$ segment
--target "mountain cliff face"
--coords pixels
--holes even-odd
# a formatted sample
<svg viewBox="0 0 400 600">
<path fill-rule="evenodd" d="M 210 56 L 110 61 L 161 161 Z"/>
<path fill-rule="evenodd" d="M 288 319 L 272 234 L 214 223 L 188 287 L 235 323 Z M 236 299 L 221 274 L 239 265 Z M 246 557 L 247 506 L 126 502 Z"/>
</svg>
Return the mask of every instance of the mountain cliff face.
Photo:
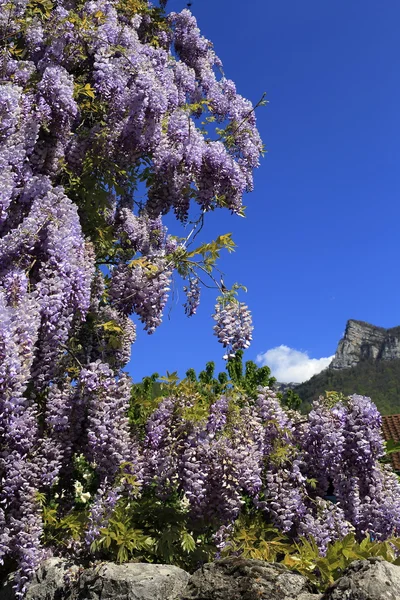
<svg viewBox="0 0 400 600">
<path fill-rule="evenodd" d="M 275 389 L 284 393 L 291 387 L 302 399 L 302 410 L 306 412 L 311 408 L 311 403 L 327 391 L 334 391 L 341 392 L 346 395 L 359 394 L 370 397 L 383 415 L 400 413 L 400 327 L 385 329 L 362 321 L 348 320 L 343 338 L 339 341 L 334 358 L 328 367 L 308 380 L 300 384 L 283 384 L 276 382 Z"/>
<path fill-rule="evenodd" d="M 285 393 L 290 389 L 296 389 L 294 388 L 300 384 L 293 382 L 288 383 L 284 383 L 276 381 L 273 385 L 272 388 L 273 386 L 274 391 L 279 392 Z"/>
<path fill-rule="evenodd" d="M 375 326 L 362 321 L 352 320 L 348 320 L 344 336 L 339 342 L 334 358 L 328 368 L 338 370 L 350 368 L 355 366 L 360 362 L 366 360 L 393 360 L 400 359 L 400 327 L 396 327 L 387 329 Z"/>
</svg>

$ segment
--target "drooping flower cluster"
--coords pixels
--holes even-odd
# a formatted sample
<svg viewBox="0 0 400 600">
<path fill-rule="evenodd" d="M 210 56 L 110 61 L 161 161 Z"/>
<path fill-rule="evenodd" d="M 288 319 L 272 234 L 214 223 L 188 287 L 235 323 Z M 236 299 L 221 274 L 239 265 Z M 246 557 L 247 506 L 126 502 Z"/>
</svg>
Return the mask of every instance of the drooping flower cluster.
<svg viewBox="0 0 400 600">
<path fill-rule="evenodd" d="M 107 480 L 105 480 L 98 490 L 97 495 L 92 504 L 91 507 L 88 526 L 85 535 L 85 544 L 90 548 L 91 544 L 98 538 L 101 528 L 105 528 L 121 495 L 119 488 L 107 487 Z"/>
<path fill-rule="evenodd" d="M 346 418 L 345 406 L 337 405 L 329 410 L 322 400 L 318 400 L 313 403 L 313 407 L 308 416 L 308 425 L 304 433 L 303 444 L 307 454 L 307 461 L 310 471 L 310 476 L 317 477 L 318 483 L 318 492 L 321 496 L 325 496 L 328 492 L 329 487 L 333 482 L 340 475 L 342 466 L 341 459 L 344 446 L 344 425 Z"/>
<path fill-rule="evenodd" d="M 338 539 L 342 539 L 349 533 L 354 531 L 353 525 L 347 520 L 344 512 L 340 505 L 332 503 L 318 497 L 315 501 L 315 514 L 308 512 L 300 523 L 298 529 L 299 534 L 306 537 L 312 537 L 323 555 L 326 551 L 329 543 Z"/>
<path fill-rule="evenodd" d="M 23 568 L 18 579 L 19 586 L 23 591 L 27 580 L 34 571 L 43 555 L 40 542 L 42 527 L 39 507 L 35 501 L 34 495 L 40 484 L 41 475 L 34 453 L 38 438 L 37 409 L 32 400 L 26 394 L 28 380 L 34 357 L 34 345 L 37 339 L 40 320 L 38 304 L 27 292 L 27 281 L 20 272 L 16 271 L 7 277 L 4 287 L 0 287 L 0 464 L 0 499 L 2 528 L 0 534 L 0 565 L 14 546 L 14 554 Z M 20 540 L 20 544 L 15 545 L 15 540 Z"/>
<path fill-rule="evenodd" d="M 182 399 L 166 398 L 148 421 L 145 443 L 148 455 L 145 461 L 147 472 L 147 482 L 155 481 L 161 495 L 165 495 L 177 488 L 189 502 L 191 515 L 196 518 L 207 518 L 214 522 L 230 522 L 237 517 L 243 503 L 242 494 L 247 493 L 255 497 L 261 487 L 261 456 L 258 442 L 250 436 L 254 435 L 250 424 L 258 428 L 258 424 L 248 412 L 247 419 L 235 419 L 235 412 L 227 398 L 222 397 L 211 406 L 209 416 L 205 421 L 197 422 L 190 419 L 190 412 L 193 408 L 193 402 Z M 230 433 L 226 436 L 227 428 Z"/>
<path fill-rule="evenodd" d="M 400 483 L 393 473 L 380 467 L 377 461 L 383 454 L 383 440 L 381 432 L 381 417 L 375 405 L 366 396 L 352 395 L 346 402 L 342 401 L 331 407 L 322 400 L 316 402 L 309 416 L 309 422 L 304 435 L 303 445 L 311 476 L 317 478 L 319 494 L 325 495 L 331 485 L 347 520 L 354 526 L 359 538 L 371 531 L 376 538 L 385 538 L 399 530 L 400 524 Z"/>
<path fill-rule="evenodd" d="M 219 549 L 223 547 L 232 525 L 239 514 L 245 497 L 251 498 L 255 506 L 282 531 L 294 536 L 313 536 L 322 554 L 326 551 L 328 543 L 341 538 L 353 530 L 360 539 L 368 533 L 379 539 L 387 539 L 399 529 L 400 485 L 392 471 L 377 462 L 382 446 L 378 417 L 374 428 L 369 417 L 377 416 L 376 408 L 367 397 L 351 396 L 347 403 L 329 407 L 320 400 L 316 402 L 302 433 L 298 433 L 296 424 L 280 405 L 275 393 L 268 388 L 260 388 L 257 401 L 245 402 L 240 409 L 224 395 L 211 404 L 206 419 L 196 420 L 192 401 L 181 397 L 164 399 L 148 421 L 144 447 L 145 457 L 146 485 L 153 484 L 164 499 L 178 492 L 188 504 L 192 523 L 206 522 L 215 526 Z M 362 478 L 358 456 L 350 450 L 361 443 L 370 461 L 364 463 Z M 338 503 L 334 504 L 324 498 L 327 493 L 327 480 L 334 485 Z M 339 441 L 338 418 L 346 430 L 340 436 L 353 440 L 347 444 Z M 360 434 L 361 428 L 365 428 L 365 439 Z M 347 480 L 347 487 L 340 487 Z"/>
<path fill-rule="evenodd" d="M 112 303 L 122 314 L 128 315 L 134 312 L 140 319 L 149 333 L 153 333 L 160 324 L 162 319 L 162 314 L 168 298 L 168 294 L 172 273 L 172 268 L 165 259 L 161 258 L 152 262 L 153 269 L 149 271 L 144 267 L 139 265 L 135 267 L 123 264 L 113 270 L 110 287 L 110 295 Z"/>
<path fill-rule="evenodd" d="M 198 277 L 191 277 L 189 280 L 189 286 L 183 288 L 185 293 L 186 293 L 187 299 L 185 303 L 185 312 L 189 317 L 195 314 L 199 305 L 200 299 L 200 283 Z"/>
<path fill-rule="evenodd" d="M 87 409 L 86 437 L 82 449 L 84 455 L 96 469 L 101 481 L 108 478 L 113 479 L 122 463 L 126 461 L 131 462 L 136 461 L 134 440 L 130 440 L 127 413 L 131 389 L 131 383 L 129 378 L 126 374 L 122 374 L 116 380 L 114 373 L 108 365 L 97 361 L 81 371 L 79 379 L 80 394 Z"/>
<path fill-rule="evenodd" d="M 249 309 L 244 303 L 233 300 L 223 301 L 216 304 L 213 317 L 216 322 L 214 326 L 214 331 L 219 341 L 227 351 L 225 357 L 234 356 L 237 351 L 241 349 L 245 349 L 249 347 L 252 339 L 252 334 L 253 328 L 251 315 Z"/>
<path fill-rule="evenodd" d="M 1 50 L 0 129 L 0 561 L 17 561 L 20 595 L 45 552 L 42 543 L 43 526 L 37 492 L 52 496 L 55 486 L 70 486 L 60 510 L 68 511 L 75 500 L 71 484 L 74 456 L 83 454 L 98 480 L 97 492 L 78 496 L 90 505 L 84 543 L 89 547 L 106 523 L 124 490 L 114 483 L 122 463 L 127 463 L 141 485 L 156 489 L 161 498 L 177 493 L 188 505 L 191 522 L 205 522 L 215 531 L 214 540 L 221 549 L 246 498 L 279 528 L 293 535 L 313 535 L 321 549 L 354 527 L 360 538 L 367 532 L 384 539 L 400 528 L 400 486 L 393 473 L 376 462 L 382 453 L 379 415 L 370 400 L 356 395 L 332 408 L 316 402 L 307 424 L 300 429 L 280 406 L 275 393 L 262 388 L 256 401 L 244 399 L 239 407 L 228 397 L 217 398 L 199 419 L 195 398 L 165 398 L 148 421 L 142 448 L 129 429 L 127 414 L 131 389 L 129 378 L 120 371 L 127 362 L 136 331 L 129 318 L 133 312 L 151 333 L 161 322 L 179 249 L 176 239 L 168 235 L 160 217 L 171 211 L 185 224 L 192 206 L 204 213 L 222 206 L 239 213 L 244 191 L 250 191 L 262 148 L 251 103 L 238 94 L 233 82 L 218 74 L 221 64 L 188 10 L 162 17 L 159 12 L 112 0 L 55 0 L 50 8 L 23 0 L 0 4 L 0 36 L 6 46 Z M 229 355 L 249 346 L 253 329 L 248 308 L 241 302 L 225 299 L 215 307 L 215 333 Z M 194 315 L 199 301 L 199 282 L 190 269 L 186 311 Z M 333 506 L 322 499 L 332 485 L 340 504 Z M 140 183 L 146 186 L 145 197 L 139 196 Z"/>
</svg>

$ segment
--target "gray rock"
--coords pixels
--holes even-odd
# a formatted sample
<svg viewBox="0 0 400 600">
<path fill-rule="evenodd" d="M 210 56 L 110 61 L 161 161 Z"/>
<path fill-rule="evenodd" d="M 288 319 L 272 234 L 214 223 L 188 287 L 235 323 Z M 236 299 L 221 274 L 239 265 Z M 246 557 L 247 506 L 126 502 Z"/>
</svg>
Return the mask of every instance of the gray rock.
<svg viewBox="0 0 400 600">
<path fill-rule="evenodd" d="M 396 327 L 387 329 L 375 326 L 365 322 L 350 319 L 347 323 L 345 333 L 343 337 L 339 342 L 335 355 L 329 366 L 330 369 L 345 369 L 357 365 L 360 361 L 369 359 L 376 360 L 392 360 L 400 358 L 400 328 Z"/>
<path fill-rule="evenodd" d="M 70 588 L 69 582 L 74 581 L 78 578 L 80 571 L 79 567 L 65 559 L 51 558 L 42 563 L 30 585 L 26 596 L 26 600 L 63 600 L 68 597 L 67 594 Z M 11 575 L 0 587 L 0 600 L 15 600 L 16 598 L 13 588 L 12 579 Z"/>
<path fill-rule="evenodd" d="M 301 594 L 307 594 L 313 590 L 305 577 L 288 570 L 282 565 L 255 560 L 250 560 L 239 558 L 227 558 L 207 564 L 193 574 L 183 596 L 182 600 L 298 600 Z M 301 600 L 317 600 L 321 597 L 317 595 L 306 596 Z"/>
<path fill-rule="evenodd" d="M 177 567 L 170 565 L 157 565 L 142 563 L 126 563 L 122 565 L 117 565 L 113 563 L 107 563 L 97 567 L 85 570 L 79 580 L 77 600 L 178 600 L 186 587 L 189 577 L 188 573 Z"/>
<path fill-rule="evenodd" d="M 286 393 L 289 389 L 291 389 L 295 390 L 296 386 L 300 385 L 299 384 L 294 382 L 286 383 L 284 383 L 276 381 L 272 386 L 275 391 L 278 392 Z"/>
<path fill-rule="evenodd" d="M 101 563 L 89 568 L 83 568 L 64 559 L 53 558 L 45 561 L 37 572 L 27 593 L 26 600 L 400 600 L 400 568 L 377 557 L 352 562 L 342 577 L 322 595 L 313 593 L 313 586 L 306 578 L 278 564 L 232 557 L 204 565 L 191 576 L 183 570 L 173 566 L 132 563 L 117 565 L 113 563 Z M 16 600 L 10 579 L 0 586 L 0 600 Z"/>
<path fill-rule="evenodd" d="M 167 565 L 157 565 L 138 563 L 127 563 L 120 565 L 112 563 L 103 563 L 91 568 L 83 569 L 69 563 L 63 559 L 52 558 L 44 562 L 33 579 L 26 596 L 26 600 L 178 600 L 186 587 L 190 575 L 178 567 Z M 16 600 L 9 581 L 0 590 L 0 600 Z"/>
<path fill-rule="evenodd" d="M 342 577 L 333 584 L 325 593 L 322 597 L 322 600 L 400 600 L 400 569 L 399 567 L 385 561 L 380 557 L 374 557 L 364 560 L 354 561 L 344 573 Z"/>
</svg>

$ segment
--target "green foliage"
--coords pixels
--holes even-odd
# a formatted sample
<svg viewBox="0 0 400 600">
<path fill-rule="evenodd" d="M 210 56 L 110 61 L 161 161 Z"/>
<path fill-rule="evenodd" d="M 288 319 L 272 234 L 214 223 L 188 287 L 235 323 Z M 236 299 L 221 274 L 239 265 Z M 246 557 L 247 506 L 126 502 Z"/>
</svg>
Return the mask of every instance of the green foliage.
<svg viewBox="0 0 400 600">
<path fill-rule="evenodd" d="M 390 457 L 390 455 L 400 452 L 400 442 L 396 441 L 395 441 L 391 439 L 386 442 L 385 443 L 385 456 Z"/>
<path fill-rule="evenodd" d="M 223 557 L 233 554 L 239 554 L 246 558 L 276 562 L 282 561 L 284 557 L 291 547 L 291 540 L 272 526 L 268 524 L 260 513 L 255 514 L 253 510 L 250 514 L 242 514 L 236 522 L 234 532 L 221 553 Z"/>
<path fill-rule="evenodd" d="M 302 399 L 301 411 L 305 412 L 309 411 L 313 400 L 324 394 L 326 390 L 337 390 L 345 395 L 358 394 L 370 397 L 383 415 L 400 413 L 400 359 L 388 361 L 365 360 L 350 369 L 336 370 L 328 369 L 314 376 L 308 381 L 298 385 L 294 390 Z"/>
<path fill-rule="evenodd" d="M 90 551 L 95 554 L 102 550 L 101 554 L 119 563 L 125 562 L 134 556 L 142 553 L 146 554 L 152 551 L 155 543 L 154 539 L 147 535 L 140 529 L 135 528 L 125 502 L 124 505 L 120 504 L 114 513 L 113 518 L 110 519 L 107 527 L 100 530 L 101 536 L 91 544 Z"/>
<path fill-rule="evenodd" d="M 400 565 L 400 561 L 396 556 L 396 550 L 400 550 L 400 538 L 392 538 L 385 541 L 372 541 L 368 536 L 360 542 L 356 541 L 354 534 L 349 534 L 342 539 L 328 545 L 325 557 L 321 555 L 313 539 L 308 540 L 304 538 L 293 544 L 294 551 L 287 553 L 282 561 L 284 565 L 297 571 L 309 578 L 319 590 L 323 591 L 336 580 L 341 577 L 344 571 L 354 560 L 380 556 L 389 562 Z"/>
<path fill-rule="evenodd" d="M 47 497 L 43 494 L 37 493 L 37 499 L 41 506 L 44 529 L 43 536 L 44 543 L 63 547 L 69 547 L 72 539 L 76 541 L 82 538 L 87 525 L 89 501 L 97 489 L 98 485 L 97 477 L 93 468 L 82 455 L 74 455 L 73 460 L 73 470 L 70 478 L 74 483 L 74 496 L 70 497 L 73 508 L 66 513 L 60 513 L 60 500 L 64 497 L 65 491 L 63 487 L 64 482 L 60 481 L 53 489 L 51 496 Z M 65 482 L 67 487 L 71 487 L 69 482 Z"/>
<path fill-rule="evenodd" d="M 189 274 L 193 274 L 199 269 L 203 271 L 208 275 L 211 275 L 222 250 L 226 250 L 230 253 L 233 252 L 236 246 L 232 239 L 232 234 L 229 233 L 218 236 L 213 242 L 199 244 L 201 245 L 191 251 L 182 243 L 174 253 L 173 260 L 176 270 L 183 278 L 187 278 Z M 203 214 L 198 225 L 202 228 L 203 220 Z"/>
<path fill-rule="evenodd" d="M 131 400 L 128 415 L 130 422 L 133 426 L 143 427 L 151 413 L 154 411 L 162 398 L 160 383 L 156 383 L 159 378 L 159 373 L 154 373 L 150 376 L 147 376 L 142 379 L 141 383 L 133 384 L 131 392 Z"/>
<path fill-rule="evenodd" d="M 189 369 L 181 381 L 176 371 L 161 377 L 156 373 L 149 377 L 144 377 L 141 382 L 133 385 L 129 415 L 132 425 L 141 429 L 149 416 L 153 412 L 164 397 L 173 396 L 191 397 L 194 401 L 193 415 L 194 421 L 202 418 L 215 398 L 224 393 L 239 403 L 241 397 L 257 398 L 257 387 L 262 386 L 272 386 L 276 379 L 270 376 L 270 369 L 266 366 L 260 368 L 252 361 L 247 361 L 243 367 L 243 351 L 239 350 L 233 358 L 229 358 L 226 365 L 227 372 L 221 372 L 215 375 L 215 363 L 211 361 L 206 364 L 205 369 L 196 374 L 195 369 Z"/>
<path fill-rule="evenodd" d="M 383 542 L 370 540 L 369 536 L 358 542 L 353 534 L 349 534 L 342 539 L 329 544 L 325 555 L 321 554 L 313 538 L 307 539 L 292 540 L 264 521 L 260 514 L 242 516 L 236 521 L 234 531 L 222 554 L 226 556 L 239 554 L 245 558 L 263 560 L 269 562 L 279 562 L 291 569 L 302 574 L 315 584 L 317 589 L 322 592 L 331 584 L 342 576 L 343 572 L 354 560 L 380 556 L 389 562 L 399 565 L 400 559 L 396 556 L 400 548 L 400 538 L 391 538 Z"/>
<path fill-rule="evenodd" d="M 77 541 L 81 539 L 84 533 L 87 524 L 88 516 L 88 512 L 87 508 L 75 506 L 73 510 L 62 516 L 58 514 L 59 505 L 54 498 L 48 504 L 43 497 L 41 500 L 42 508 L 43 534 L 43 541 L 45 545 L 49 545 L 61 548 L 69 548 L 72 540 Z"/>
<path fill-rule="evenodd" d="M 135 498 L 123 498 L 119 501 L 107 527 L 101 530 L 101 537 L 91 544 L 91 552 L 98 558 L 120 562 L 131 560 L 169 564 L 174 564 L 187 569 L 194 569 L 198 563 L 211 559 L 216 549 L 208 543 L 206 534 L 194 533 L 189 524 L 186 505 L 177 496 L 162 502 L 149 490 L 143 496 Z"/>
<path fill-rule="evenodd" d="M 252 361 L 247 361 L 245 364 L 245 370 L 243 370 L 243 351 L 239 350 L 234 357 L 229 359 L 227 362 L 227 369 L 233 386 L 235 390 L 247 396 L 254 398 L 257 396 L 257 388 L 260 386 L 272 386 L 276 379 L 270 376 L 270 370 L 268 366 L 259 367 Z"/>
<path fill-rule="evenodd" d="M 301 405 L 302 401 L 300 397 L 293 389 L 288 389 L 285 394 L 282 394 L 282 404 L 287 407 L 291 410 L 299 410 L 299 409 Z"/>
</svg>

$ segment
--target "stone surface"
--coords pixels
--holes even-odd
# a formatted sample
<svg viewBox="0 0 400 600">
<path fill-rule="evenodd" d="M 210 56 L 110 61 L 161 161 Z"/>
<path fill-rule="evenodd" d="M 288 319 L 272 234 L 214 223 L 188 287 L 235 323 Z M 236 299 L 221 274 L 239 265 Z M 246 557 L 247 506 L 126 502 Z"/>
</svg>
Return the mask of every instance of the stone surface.
<svg viewBox="0 0 400 600">
<path fill-rule="evenodd" d="M 183 570 L 173 566 L 136 563 L 117 564 L 104 562 L 89 568 L 78 567 L 64 559 L 53 558 L 44 562 L 38 571 L 29 589 L 25 600 L 400 600 L 400 567 L 389 563 L 378 556 L 367 560 L 354 561 L 339 580 L 322 595 L 313 592 L 313 585 L 302 575 L 290 571 L 280 564 L 237 558 L 228 558 L 204 565 L 191 576 Z M 0 587 L 0 600 L 16 600 L 10 581 Z"/>
<path fill-rule="evenodd" d="M 121 565 L 107 563 L 101 566 L 91 569 L 85 570 L 79 581 L 77 600 L 178 600 L 186 587 L 190 575 L 178 567 L 168 565 L 156 565 L 141 563 L 128 563 Z"/>
<path fill-rule="evenodd" d="M 339 341 L 335 356 L 329 366 L 330 369 L 345 369 L 357 365 L 360 361 L 368 359 L 379 360 L 392 360 L 400 358 L 400 327 L 396 327 L 388 329 L 378 327 L 362 321 L 352 320 L 348 320 L 343 338 Z"/>
<path fill-rule="evenodd" d="M 207 564 L 193 574 L 183 596 L 182 600 L 318 600 L 320 595 L 309 595 L 312 589 L 305 577 L 289 571 L 281 565 L 267 563 L 262 561 L 237 558 L 229 558 Z"/>
<path fill-rule="evenodd" d="M 38 570 L 31 584 L 26 596 L 26 600 L 63 600 L 69 587 L 67 581 L 76 579 L 79 576 L 80 568 L 64 559 L 52 558 L 45 561 Z M 11 577 L 0 586 L 0 600 L 15 600 L 16 596 L 12 587 Z"/>
<path fill-rule="evenodd" d="M 340 579 L 336 581 L 334 585 L 326 591 L 321 600 L 400 600 L 400 569 L 399 567 L 385 561 L 379 557 L 374 557 L 366 560 L 354 561 L 348 568 Z"/>
<path fill-rule="evenodd" d="M 120 565 L 112 563 L 102 563 L 92 568 L 82 569 L 70 564 L 65 560 L 53 558 L 44 562 L 30 586 L 26 596 L 26 600 L 179 600 L 188 582 L 189 574 L 177 567 L 168 565 L 157 565 L 137 563 L 127 563 Z M 16 600 L 10 583 L 0 588 L 0 600 Z"/>
<path fill-rule="evenodd" d="M 276 381 L 273 385 L 273 389 L 277 392 L 281 392 L 284 393 L 288 391 L 289 389 L 293 389 L 294 390 L 299 384 L 294 382 L 286 383 L 284 383 Z"/>
</svg>

